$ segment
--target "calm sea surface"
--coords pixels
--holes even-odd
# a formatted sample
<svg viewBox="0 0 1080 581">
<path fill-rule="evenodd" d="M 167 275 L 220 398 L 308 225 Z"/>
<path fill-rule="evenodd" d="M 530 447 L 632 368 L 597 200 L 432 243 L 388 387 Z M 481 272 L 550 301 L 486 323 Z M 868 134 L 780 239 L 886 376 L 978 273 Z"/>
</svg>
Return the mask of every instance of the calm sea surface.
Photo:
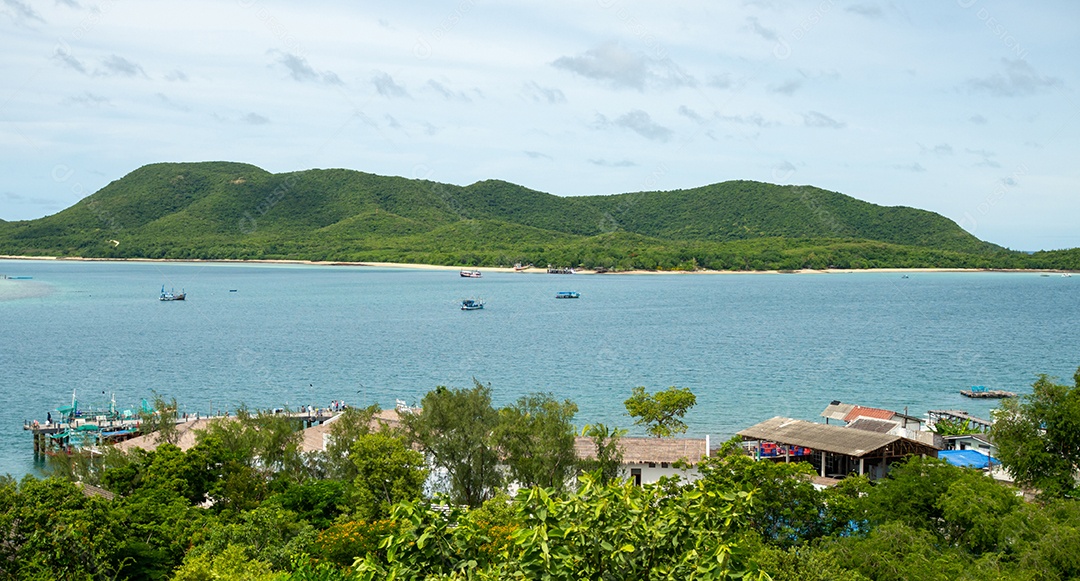
<svg viewBox="0 0 1080 581">
<path fill-rule="evenodd" d="M 30 280 L 0 280 L 0 475 L 33 473 L 32 439 L 21 425 L 69 402 L 75 389 L 82 405 L 104 406 L 113 392 L 119 408 L 133 407 L 156 392 L 177 399 L 183 411 L 206 413 L 213 410 L 328 404 L 332 400 L 392 407 L 398 398 L 413 404 L 435 386 L 470 387 L 474 378 L 492 387 L 496 405 L 506 405 L 528 392 L 546 391 L 579 404 L 578 425 L 598 422 L 632 428 L 622 404 L 636 385 L 654 390 L 673 385 L 691 388 L 699 400 L 687 417 L 690 437 L 710 434 L 716 442 L 747 426 L 776 415 L 815 420 L 832 399 L 924 415 L 928 409 L 962 409 L 986 418 L 997 402 L 964 399 L 957 392 L 974 384 L 1026 393 L 1039 372 L 1070 381 L 1080 359 L 1080 278 L 1013 273 L 838 273 L 823 275 L 619 275 L 603 276 L 487 273 L 480 279 L 461 279 L 456 271 L 247 264 L 0 261 L 0 274 L 34 277 Z M 158 302 L 161 286 L 189 293 L 185 302 Z M 488 308 L 472 312 L 458 310 L 461 298 L 484 298 Z M 579 300 L 554 300 L 560 290 L 579 290 Z"/>
</svg>

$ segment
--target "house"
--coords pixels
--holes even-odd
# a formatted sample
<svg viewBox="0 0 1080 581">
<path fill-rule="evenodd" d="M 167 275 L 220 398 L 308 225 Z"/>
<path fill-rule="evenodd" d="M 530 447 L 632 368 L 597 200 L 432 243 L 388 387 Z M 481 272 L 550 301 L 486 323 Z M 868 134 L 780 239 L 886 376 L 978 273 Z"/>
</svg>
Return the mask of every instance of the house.
<svg viewBox="0 0 1080 581">
<path fill-rule="evenodd" d="M 888 427 L 891 432 L 886 432 L 810 422 L 777 416 L 736 433 L 744 439 L 744 446 L 750 454 L 761 460 L 790 462 L 799 461 L 809 462 L 822 477 L 841 478 L 849 474 L 867 475 L 872 479 L 884 477 L 890 465 L 912 455 L 936 457 L 939 449 L 933 444 L 892 433 L 893 427 L 878 425 L 879 430 Z"/>
<path fill-rule="evenodd" d="M 942 444 L 933 432 L 923 430 L 924 420 L 907 414 L 883 409 L 844 403 L 832 401 L 821 414 L 828 426 L 831 420 L 842 422 L 848 427 L 898 436 L 941 448 Z"/>
<path fill-rule="evenodd" d="M 622 462 L 619 477 L 628 478 L 636 485 L 655 483 L 662 477 L 676 476 L 692 482 L 700 477 L 697 466 L 702 460 L 710 455 L 709 448 L 710 440 L 708 436 L 702 439 L 686 438 L 623 437 L 619 439 L 619 446 L 622 453 Z M 575 442 L 575 452 L 578 458 L 584 460 L 596 459 L 595 445 L 589 437 L 576 437 Z M 681 461 L 689 466 L 686 468 L 678 468 L 674 465 Z"/>
</svg>

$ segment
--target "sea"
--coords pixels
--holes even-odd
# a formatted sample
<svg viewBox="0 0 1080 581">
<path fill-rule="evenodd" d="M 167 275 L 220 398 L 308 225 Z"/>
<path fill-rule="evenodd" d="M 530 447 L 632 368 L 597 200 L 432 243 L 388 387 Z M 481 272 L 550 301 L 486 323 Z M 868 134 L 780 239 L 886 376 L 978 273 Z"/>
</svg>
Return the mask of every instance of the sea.
<svg viewBox="0 0 1080 581">
<path fill-rule="evenodd" d="M 820 412 L 833 400 L 922 415 L 933 409 L 956 409 L 988 419 L 999 401 L 966 399 L 958 393 L 975 385 L 1027 394 L 1040 373 L 1071 385 L 1080 357 L 1080 277 L 1024 272 L 832 272 L 820 274 L 678 274 L 552 275 L 541 273 L 485 272 L 482 278 L 461 278 L 456 270 L 289 264 L 0 260 L 0 319 L 0 474 L 42 474 L 34 462 L 31 434 L 22 427 L 77 399 L 82 409 L 134 409 L 157 395 L 178 401 L 181 412 L 207 414 L 240 408 L 325 407 L 335 400 L 352 406 L 415 404 L 438 385 L 465 389 L 479 382 L 490 387 L 495 406 L 507 406 L 528 393 L 543 392 L 577 403 L 576 428 L 597 422 L 643 434 L 623 405 L 636 385 L 651 392 L 673 386 L 690 388 L 698 402 L 686 415 L 687 437 L 710 437 L 717 443 L 746 427 L 777 415 L 821 422 Z M 162 289 L 186 293 L 185 301 L 158 301 Z M 461 311 L 464 298 L 483 299 L 484 310 Z M 554 299 L 558 291 L 579 291 L 579 299 Z"/>
</svg>

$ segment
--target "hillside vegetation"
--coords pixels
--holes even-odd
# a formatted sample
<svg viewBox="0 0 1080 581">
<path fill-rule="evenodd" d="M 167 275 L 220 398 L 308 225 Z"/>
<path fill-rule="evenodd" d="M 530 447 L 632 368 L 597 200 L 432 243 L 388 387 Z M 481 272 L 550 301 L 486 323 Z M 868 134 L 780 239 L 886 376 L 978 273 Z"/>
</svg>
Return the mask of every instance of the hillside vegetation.
<svg viewBox="0 0 1080 581">
<path fill-rule="evenodd" d="M 150 164 L 136 170 L 55 215 L 28 221 L 0 222 L 1 254 L 133 258 L 217 259 L 293 259 L 347 261 L 384 261 L 472 266 L 508 266 L 517 262 L 615 269 L 713 270 L 897 267 L 1076 268 L 1080 260 L 1076 251 L 1043 252 L 1032 255 L 1009 251 L 976 238 L 943 216 L 915 208 L 877 206 L 842 194 L 808 186 L 783 186 L 747 181 L 730 181 L 687 190 L 562 198 L 498 180 L 481 181 L 465 187 L 340 169 L 316 169 L 275 175 L 248 164 L 224 162 Z"/>
</svg>

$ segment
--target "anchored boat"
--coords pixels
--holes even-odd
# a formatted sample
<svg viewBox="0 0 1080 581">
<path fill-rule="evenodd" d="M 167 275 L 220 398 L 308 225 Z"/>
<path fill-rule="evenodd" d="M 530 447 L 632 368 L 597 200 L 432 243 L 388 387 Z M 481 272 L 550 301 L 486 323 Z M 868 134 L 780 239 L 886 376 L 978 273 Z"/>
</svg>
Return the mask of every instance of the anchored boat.
<svg viewBox="0 0 1080 581">
<path fill-rule="evenodd" d="M 484 302 L 479 299 L 464 299 L 461 303 L 461 310 L 478 310 L 484 308 Z"/>
<path fill-rule="evenodd" d="M 184 291 L 177 293 L 173 290 L 166 292 L 163 285 L 159 299 L 161 301 L 181 301 L 185 300 L 186 294 Z"/>
<path fill-rule="evenodd" d="M 576 299 L 580 297 L 579 292 L 575 291 L 560 291 L 556 294 L 555 298 L 560 299 Z"/>
<path fill-rule="evenodd" d="M 472 278 L 482 278 L 482 273 L 478 270 L 461 270 L 459 274 L 461 277 Z"/>
</svg>

